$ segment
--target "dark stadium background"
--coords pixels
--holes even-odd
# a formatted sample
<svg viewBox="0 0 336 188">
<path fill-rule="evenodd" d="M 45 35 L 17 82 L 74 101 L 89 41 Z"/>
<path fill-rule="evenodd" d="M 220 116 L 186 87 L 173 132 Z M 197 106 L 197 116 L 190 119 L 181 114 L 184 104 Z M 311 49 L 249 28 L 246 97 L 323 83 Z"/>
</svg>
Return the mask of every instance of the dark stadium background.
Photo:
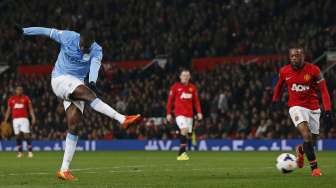
<svg viewBox="0 0 336 188">
<path fill-rule="evenodd" d="M 103 69 L 100 74 L 98 84 L 103 99 L 120 111 L 127 114 L 140 113 L 146 117 L 142 123 L 127 130 L 120 127 L 116 123 L 86 107 L 85 119 L 81 123 L 80 138 L 86 140 L 137 139 L 141 140 L 152 139 L 176 139 L 176 132 L 173 125 L 168 124 L 164 119 L 167 94 L 170 85 L 177 80 L 178 71 L 183 67 L 191 68 L 192 72 L 192 81 L 197 85 L 205 119 L 195 123 L 195 131 L 197 139 L 270 139 L 277 138 L 286 139 L 300 138 L 289 118 L 285 94 L 281 100 L 281 104 L 274 113 L 270 113 L 272 89 L 276 81 L 278 68 L 287 63 L 287 49 L 293 42 L 302 45 L 306 51 L 308 61 L 318 60 L 317 64 L 322 70 L 334 63 L 327 60 L 327 51 L 333 52 L 336 46 L 335 41 L 336 32 L 332 29 L 336 22 L 336 4 L 333 0 L 293 1 L 286 0 L 204 1 L 177 0 L 145 1 L 126 0 L 120 1 L 22 1 L 7 1 L 0 1 L 0 61 L 2 68 L 9 68 L 0 74 L 0 119 L 3 119 L 7 100 L 17 84 L 23 84 L 26 94 L 30 96 L 33 102 L 38 121 L 32 132 L 34 140 L 64 140 L 66 135 L 66 124 L 63 107 L 52 92 L 50 85 L 50 69 L 57 57 L 58 47 L 56 43 L 43 37 L 15 38 L 13 24 L 18 23 L 24 26 L 42 26 L 62 29 L 79 30 L 88 26 L 94 31 L 104 50 Z M 336 108 L 336 68 L 331 68 L 325 75 L 333 106 L 333 113 Z M 333 125 L 321 126 L 321 138 L 336 138 L 336 130 Z M 0 139 L 9 140 L 13 138 L 2 126 Z"/>
</svg>

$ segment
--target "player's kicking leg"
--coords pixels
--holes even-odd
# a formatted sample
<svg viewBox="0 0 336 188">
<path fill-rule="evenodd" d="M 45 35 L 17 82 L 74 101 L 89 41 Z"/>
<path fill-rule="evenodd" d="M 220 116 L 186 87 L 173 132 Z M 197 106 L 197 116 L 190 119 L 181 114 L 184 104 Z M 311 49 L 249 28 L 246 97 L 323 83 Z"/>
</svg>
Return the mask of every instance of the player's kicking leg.
<svg viewBox="0 0 336 188">
<path fill-rule="evenodd" d="M 298 165 L 302 165 L 303 166 L 303 153 L 305 154 L 310 164 L 310 165 L 312 172 L 312 176 L 321 176 L 322 174 L 319 168 L 318 167 L 313 143 L 312 134 L 306 121 L 299 123 L 297 127 L 303 138 L 304 142 L 301 147 L 297 148 L 301 151 L 298 151 L 299 153 L 300 154 L 298 159 L 302 161 L 298 161 Z"/>
<path fill-rule="evenodd" d="M 95 93 L 85 85 L 79 85 L 72 94 L 69 95 L 70 99 L 75 100 L 81 100 L 86 102 L 89 103 L 92 108 L 92 109 L 120 122 L 125 128 L 127 128 L 129 124 L 135 123 L 136 122 L 140 120 L 141 118 L 139 114 L 137 115 L 125 116 L 119 113 L 107 104 L 97 97 Z"/>
</svg>

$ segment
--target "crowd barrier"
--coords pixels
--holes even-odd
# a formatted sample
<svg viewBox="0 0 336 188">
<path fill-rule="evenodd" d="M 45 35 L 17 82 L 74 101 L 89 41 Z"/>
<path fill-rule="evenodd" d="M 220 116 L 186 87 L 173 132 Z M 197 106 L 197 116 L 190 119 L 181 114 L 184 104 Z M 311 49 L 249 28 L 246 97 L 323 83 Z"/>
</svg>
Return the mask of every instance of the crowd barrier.
<svg viewBox="0 0 336 188">
<path fill-rule="evenodd" d="M 296 145 L 302 143 L 302 140 L 280 140 L 274 139 L 276 140 L 202 140 L 198 141 L 195 150 L 202 151 L 293 151 Z M 179 147 L 179 140 L 142 140 L 144 141 L 136 140 L 113 140 L 109 141 L 103 140 L 90 141 L 82 140 L 78 141 L 77 148 L 78 151 L 126 151 L 130 150 L 149 151 L 176 151 Z M 64 141 L 33 141 L 33 151 L 60 151 L 64 149 Z M 336 150 L 336 139 L 326 139 L 324 140 L 319 140 L 316 146 L 319 151 L 332 150 Z M 0 151 L 16 151 L 15 141 L 0 141 Z M 25 141 L 22 148 L 26 149 L 27 147 Z"/>
</svg>

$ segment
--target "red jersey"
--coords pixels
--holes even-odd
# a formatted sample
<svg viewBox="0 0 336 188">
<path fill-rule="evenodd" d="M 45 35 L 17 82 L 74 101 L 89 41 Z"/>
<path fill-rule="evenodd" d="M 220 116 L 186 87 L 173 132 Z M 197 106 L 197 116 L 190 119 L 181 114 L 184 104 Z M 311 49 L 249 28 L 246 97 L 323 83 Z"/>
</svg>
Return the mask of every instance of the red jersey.
<svg viewBox="0 0 336 188">
<path fill-rule="evenodd" d="M 11 108 L 12 118 L 19 118 L 26 117 L 28 118 L 28 110 L 29 105 L 31 102 L 28 96 L 22 95 L 24 96 L 13 96 L 8 99 L 8 107 L 10 107 Z"/>
<path fill-rule="evenodd" d="M 201 113 L 201 109 L 199 100 L 198 98 L 196 86 L 190 83 L 186 85 L 183 84 L 179 82 L 173 85 L 170 90 L 168 100 L 166 112 L 169 114 L 171 113 L 172 104 L 174 104 L 174 110 L 175 116 L 179 116 L 180 115 L 188 117 L 193 117 L 193 107 L 195 106 L 197 113 Z"/>
<path fill-rule="evenodd" d="M 330 99 L 326 86 L 325 80 L 321 76 L 321 72 L 319 68 L 315 65 L 309 63 L 305 63 L 303 67 L 298 70 L 294 70 L 290 64 L 285 66 L 280 69 L 279 78 L 278 82 L 274 90 L 273 101 L 277 101 L 281 94 L 281 90 L 284 82 L 286 83 L 288 90 L 288 106 L 290 107 L 295 106 L 299 106 L 313 110 L 320 109 L 318 94 L 317 93 L 317 89 L 320 88 L 322 95 L 323 102 L 325 110 L 330 110 L 331 106 Z"/>
</svg>

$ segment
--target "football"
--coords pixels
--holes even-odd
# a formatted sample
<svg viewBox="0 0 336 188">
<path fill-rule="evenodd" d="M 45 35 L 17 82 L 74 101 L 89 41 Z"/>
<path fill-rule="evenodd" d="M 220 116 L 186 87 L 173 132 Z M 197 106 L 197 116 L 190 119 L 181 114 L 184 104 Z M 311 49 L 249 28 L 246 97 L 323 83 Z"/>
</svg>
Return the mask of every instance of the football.
<svg viewBox="0 0 336 188">
<path fill-rule="evenodd" d="M 293 154 L 287 153 L 281 153 L 277 158 L 276 163 L 277 161 L 276 166 L 279 171 L 283 173 L 290 173 L 294 171 L 297 167 L 296 158 Z"/>
</svg>

